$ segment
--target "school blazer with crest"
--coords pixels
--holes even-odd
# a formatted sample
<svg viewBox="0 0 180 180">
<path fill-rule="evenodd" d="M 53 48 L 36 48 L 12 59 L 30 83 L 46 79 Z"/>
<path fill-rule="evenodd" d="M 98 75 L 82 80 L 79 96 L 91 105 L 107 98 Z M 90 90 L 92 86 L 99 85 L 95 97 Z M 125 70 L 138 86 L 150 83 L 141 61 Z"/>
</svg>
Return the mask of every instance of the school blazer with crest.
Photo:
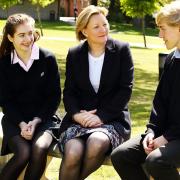
<svg viewBox="0 0 180 180">
<path fill-rule="evenodd" d="M 109 124 L 113 125 L 116 130 L 125 140 L 129 138 L 131 129 L 130 115 L 128 109 L 128 103 L 130 99 L 132 91 L 134 71 L 134 68 L 129 46 L 128 43 L 126 43 L 115 40 L 109 38 L 106 44 L 105 51 L 104 61 L 101 74 L 99 89 L 97 93 L 94 90 L 91 84 L 89 77 L 88 47 L 87 41 L 75 47 L 70 49 L 67 56 L 66 69 L 66 76 L 65 85 L 63 93 L 63 98 L 65 109 L 67 113 L 63 119 L 60 130 L 61 133 L 74 123 L 72 116 L 76 113 L 80 112 L 80 110 L 89 110 L 98 109 L 96 114 L 100 117 L 104 124 Z"/>
</svg>

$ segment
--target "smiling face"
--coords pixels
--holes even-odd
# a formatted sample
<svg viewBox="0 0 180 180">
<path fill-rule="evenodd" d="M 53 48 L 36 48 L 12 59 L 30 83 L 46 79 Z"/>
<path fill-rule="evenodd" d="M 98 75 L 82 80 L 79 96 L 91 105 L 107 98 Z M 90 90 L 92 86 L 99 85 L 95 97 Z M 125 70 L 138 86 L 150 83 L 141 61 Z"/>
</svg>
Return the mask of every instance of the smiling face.
<svg viewBox="0 0 180 180">
<path fill-rule="evenodd" d="M 176 47 L 176 48 L 180 49 L 180 26 L 171 26 L 166 23 L 166 22 L 162 22 L 158 24 L 159 30 L 159 37 L 162 38 L 165 43 L 166 47 L 168 50 Z"/>
<path fill-rule="evenodd" d="M 31 49 L 34 42 L 34 38 L 33 31 L 34 33 L 34 28 L 31 23 L 27 22 L 26 22 L 22 24 L 21 24 L 16 27 L 15 32 L 13 36 L 10 36 L 8 33 L 8 40 L 12 42 L 15 49 L 17 53 L 24 53 L 31 52 Z"/>
<path fill-rule="evenodd" d="M 109 26 L 108 22 L 106 18 L 103 14 L 99 13 L 101 14 L 96 14 L 92 15 L 86 27 L 87 28 L 84 28 L 82 32 L 87 39 L 89 43 L 98 44 L 105 44 L 107 40 L 108 36 Z"/>
</svg>

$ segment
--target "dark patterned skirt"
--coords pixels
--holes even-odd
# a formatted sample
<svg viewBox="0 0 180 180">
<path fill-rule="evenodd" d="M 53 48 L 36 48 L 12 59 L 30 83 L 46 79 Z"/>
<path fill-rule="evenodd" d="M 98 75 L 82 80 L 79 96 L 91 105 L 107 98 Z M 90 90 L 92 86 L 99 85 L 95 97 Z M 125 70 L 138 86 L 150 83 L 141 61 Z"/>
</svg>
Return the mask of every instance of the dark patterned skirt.
<svg viewBox="0 0 180 180">
<path fill-rule="evenodd" d="M 59 144 L 60 150 L 63 154 L 65 145 L 69 140 L 76 138 L 81 137 L 92 134 L 92 133 L 97 132 L 103 132 L 105 134 L 109 137 L 112 148 L 112 150 L 116 148 L 117 146 L 123 142 L 123 138 L 119 135 L 112 125 L 102 125 L 101 127 L 95 128 L 85 128 L 79 125 L 75 124 L 74 124 L 71 126 L 65 131 L 60 135 L 59 142 Z"/>
</svg>

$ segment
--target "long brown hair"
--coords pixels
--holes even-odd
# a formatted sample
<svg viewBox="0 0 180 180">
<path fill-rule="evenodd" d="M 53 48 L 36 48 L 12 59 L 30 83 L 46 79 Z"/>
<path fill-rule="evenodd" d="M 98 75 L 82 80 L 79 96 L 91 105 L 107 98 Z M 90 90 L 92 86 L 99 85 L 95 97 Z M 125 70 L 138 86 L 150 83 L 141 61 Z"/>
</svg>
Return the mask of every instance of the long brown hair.
<svg viewBox="0 0 180 180">
<path fill-rule="evenodd" d="M 17 27 L 18 26 L 27 22 L 29 22 L 33 25 L 31 26 L 35 26 L 35 20 L 30 16 L 26 14 L 14 14 L 9 16 L 3 29 L 3 34 L 1 43 L 0 48 L 0 58 L 7 54 L 11 53 L 11 52 L 14 48 L 13 43 L 9 41 L 8 36 L 9 34 L 12 38 L 13 37 Z M 40 35 L 38 31 L 34 31 L 34 41 L 37 41 L 40 37 Z"/>
</svg>

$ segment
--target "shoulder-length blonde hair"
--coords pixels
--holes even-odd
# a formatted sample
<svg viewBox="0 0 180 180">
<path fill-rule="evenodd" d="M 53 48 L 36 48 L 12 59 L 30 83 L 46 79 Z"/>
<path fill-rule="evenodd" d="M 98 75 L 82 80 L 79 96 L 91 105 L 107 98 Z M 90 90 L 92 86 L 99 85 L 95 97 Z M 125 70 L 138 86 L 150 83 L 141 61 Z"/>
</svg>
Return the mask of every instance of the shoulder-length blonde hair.
<svg viewBox="0 0 180 180">
<path fill-rule="evenodd" d="M 84 9 L 81 12 L 78 17 L 76 23 L 76 37 L 78 41 L 82 40 L 87 38 L 83 35 L 82 31 L 87 25 L 92 15 L 99 14 L 104 14 L 102 15 L 107 16 L 108 12 L 109 11 L 105 8 L 103 7 L 93 6 L 95 5 L 92 5 L 88 6 Z"/>
</svg>

